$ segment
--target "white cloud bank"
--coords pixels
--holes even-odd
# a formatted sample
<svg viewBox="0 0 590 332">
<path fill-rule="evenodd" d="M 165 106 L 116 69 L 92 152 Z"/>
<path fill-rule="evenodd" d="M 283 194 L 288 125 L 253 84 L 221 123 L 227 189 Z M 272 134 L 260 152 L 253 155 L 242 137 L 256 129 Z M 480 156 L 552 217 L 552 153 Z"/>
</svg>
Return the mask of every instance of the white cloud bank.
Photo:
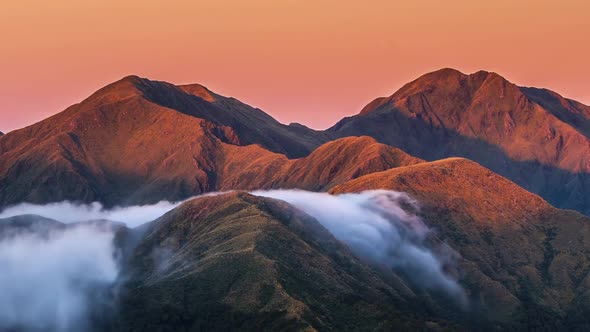
<svg viewBox="0 0 590 332">
<path fill-rule="evenodd" d="M 455 253 L 449 248 L 435 251 L 426 243 L 431 231 L 418 216 L 407 212 L 402 208 L 403 203 L 417 210 L 417 203 L 403 193 L 384 190 L 375 190 L 348 194 L 334 195 L 296 190 L 273 190 L 271 191 L 256 191 L 252 194 L 283 200 L 291 204 L 315 218 L 338 239 L 346 244 L 359 256 L 405 273 L 418 285 L 425 288 L 442 290 L 457 299 L 459 303 L 464 304 L 464 292 L 455 279 L 445 272 L 445 268 L 453 265 Z"/>
<path fill-rule="evenodd" d="M 0 246 L 0 330 L 17 327 L 27 330 L 50 331 L 72 331 L 84 329 L 84 322 L 89 309 L 88 302 L 91 292 L 101 287 L 107 288 L 116 280 L 118 273 L 113 242 L 114 233 L 109 230 L 92 225 L 79 225 L 67 229 L 52 231 L 46 234 L 26 233 L 2 240 Z"/>
<path fill-rule="evenodd" d="M 76 223 L 85 221 L 106 220 L 122 222 L 131 227 L 135 227 L 158 218 L 181 203 L 161 202 L 153 205 L 135 206 L 105 210 L 100 203 L 81 205 L 66 202 L 43 205 L 22 204 L 8 208 L 0 213 L 0 219 L 26 214 L 37 215 L 59 221 L 70 225 L 66 227 L 34 227 L 5 229 L 0 239 L 0 331 L 16 328 L 27 331 L 57 331 L 64 332 L 83 331 L 87 329 L 89 317 L 93 309 L 92 302 L 107 296 L 119 277 L 118 254 L 114 244 L 115 230 L 107 224 L 97 223 Z"/>
</svg>

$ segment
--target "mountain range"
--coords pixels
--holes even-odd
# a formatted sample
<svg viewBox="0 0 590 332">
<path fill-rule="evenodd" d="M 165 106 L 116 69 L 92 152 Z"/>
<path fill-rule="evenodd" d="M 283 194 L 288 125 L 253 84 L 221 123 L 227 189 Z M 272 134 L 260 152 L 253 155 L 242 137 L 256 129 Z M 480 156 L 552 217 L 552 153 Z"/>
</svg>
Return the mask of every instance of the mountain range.
<svg viewBox="0 0 590 332">
<path fill-rule="evenodd" d="M 577 210 L 586 214 L 590 213 L 587 191 L 589 187 L 590 155 L 590 107 L 568 99 L 548 90 L 518 87 L 497 74 L 480 71 L 468 76 L 451 69 L 445 69 L 423 76 L 403 87 L 391 96 L 374 100 L 357 115 L 343 119 L 327 131 L 337 136 L 368 135 L 383 143 L 395 146 L 415 156 L 428 160 L 457 156 L 469 158 L 512 180 L 529 191 L 539 194 L 555 206 Z"/>
<path fill-rule="evenodd" d="M 108 207 L 150 204 L 163 200 L 180 201 L 205 193 L 227 192 L 190 199 L 160 218 L 136 228 L 116 227 L 118 245 L 126 249 L 121 264 L 125 277 L 115 319 L 96 318 L 97 329 L 122 330 L 412 330 L 585 330 L 590 328 L 590 162 L 590 108 L 545 89 L 519 87 L 495 73 L 482 71 L 468 75 L 444 68 L 411 81 L 391 96 L 374 99 L 356 115 L 343 119 L 327 130 L 316 131 L 299 124 L 283 125 L 259 109 L 211 91 L 200 85 L 177 85 L 130 76 L 102 88 L 82 102 L 33 125 L 0 136 L 0 210 L 20 203 L 99 202 Z M 342 195 L 381 189 L 405 193 L 417 203 L 400 202 L 404 212 L 422 220 L 431 229 L 422 245 L 434 252 L 451 252 L 456 266 L 444 268 L 464 292 L 465 300 L 456 301 L 435 290 L 420 287 L 415 275 L 368 260 L 330 231 L 315 217 L 286 201 L 257 195 L 255 190 L 294 189 Z M 0 236 L 37 223 L 60 229 L 65 224 L 32 215 L 0 220 Z M 166 254 L 157 265 L 152 255 L 163 248 Z"/>
<path fill-rule="evenodd" d="M 144 203 L 163 199 L 176 200 L 212 190 L 239 189 L 227 184 L 227 168 L 255 158 L 266 158 L 253 163 L 258 167 L 275 167 L 288 163 L 284 158 L 304 158 L 322 144 L 347 136 L 367 136 L 418 158 L 431 161 L 449 157 L 463 157 L 473 160 L 544 198 L 557 207 L 572 209 L 588 214 L 590 207 L 588 195 L 590 164 L 590 107 L 562 97 L 548 90 L 518 87 L 497 74 L 481 71 L 468 76 L 450 68 L 425 75 L 406 85 L 391 96 L 374 100 L 357 115 L 343 119 L 327 131 L 314 131 L 300 124 L 283 125 L 263 112 L 231 98 L 220 96 L 197 84 L 180 86 L 130 76 L 101 89 L 85 100 L 56 115 L 31 126 L 3 135 L 0 143 L 0 207 L 24 201 L 40 203 L 59 200 L 100 201 L 108 205 Z M 256 179 L 253 187 L 266 188 L 279 185 L 280 179 Z"/>
</svg>

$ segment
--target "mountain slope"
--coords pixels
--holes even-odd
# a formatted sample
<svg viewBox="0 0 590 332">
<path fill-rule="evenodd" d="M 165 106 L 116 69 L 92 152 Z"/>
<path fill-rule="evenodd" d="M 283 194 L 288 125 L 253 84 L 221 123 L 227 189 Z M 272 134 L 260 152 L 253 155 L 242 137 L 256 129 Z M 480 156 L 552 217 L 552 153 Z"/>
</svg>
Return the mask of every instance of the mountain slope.
<svg viewBox="0 0 590 332">
<path fill-rule="evenodd" d="M 240 189 L 245 190 L 268 189 L 285 189 L 294 188 L 310 190 L 326 190 L 337 184 L 353 179 L 359 176 L 396 167 L 410 165 L 423 162 L 423 160 L 413 157 L 398 149 L 379 143 L 369 137 L 347 137 L 323 144 L 306 157 L 290 160 L 280 155 L 266 153 L 254 147 L 249 150 L 257 150 L 257 153 L 244 153 L 242 147 L 226 147 L 236 153 L 230 153 L 234 158 L 225 160 L 224 169 L 217 172 L 223 180 L 219 190 L 225 190 Z"/>
<path fill-rule="evenodd" d="M 344 119 L 327 131 L 335 136 L 368 135 L 383 143 L 398 147 L 412 155 L 428 160 L 434 160 L 455 156 L 465 157 L 476 161 L 498 173 L 509 178 L 525 188 L 539 194 L 556 206 L 575 209 L 590 214 L 590 199 L 584 194 L 590 187 L 590 108 L 545 90 L 518 87 L 496 74 L 482 71 L 467 76 L 453 69 L 443 69 L 423 76 L 406 85 L 390 97 L 377 99 L 365 107 L 358 115 Z"/>
<path fill-rule="evenodd" d="M 108 205 L 152 202 L 163 199 L 175 200 L 218 189 L 219 185 L 216 171 L 221 160 L 233 158 L 223 155 L 232 146 L 248 146 L 248 150 L 275 151 L 291 156 L 306 155 L 327 138 L 301 126 L 284 126 L 261 111 L 250 107 L 234 99 L 217 95 L 198 85 L 178 87 L 167 83 L 151 81 L 132 76 L 101 89 L 81 103 L 36 124 L 0 137 L 0 206 L 26 201 L 41 203 L 49 201 L 73 200 L 86 202 L 101 201 Z"/>
<path fill-rule="evenodd" d="M 236 192 L 200 197 L 186 202 L 158 219 L 133 230 L 122 227 L 116 239 L 117 247 L 124 249 L 116 310 L 106 315 L 102 307 L 91 314 L 97 330 L 130 331 L 169 329 L 178 330 L 409 330 L 588 330 L 590 261 L 589 219 L 575 212 L 555 209 L 537 196 L 526 192 L 509 181 L 470 161 L 456 158 L 430 163 L 421 163 L 363 176 L 334 188 L 331 192 L 340 193 L 384 188 L 407 191 L 421 202 L 419 212 L 427 223 L 436 229 L 436 237 L 430 240 L 445 243 L 460 254 L 458 270 L 461 284 L 468 291 L 469 301 L 466 314 L 449 302 L 412 288 L 405 277 L 362 262 L 313 218 L 282 201 Z M 31 228 L 33 219 L 37 230 L 70 227 L 55 221 L 34 216 L 21 216 L 0 221 L 0 237 L 10 233 L 10 227 Z"/>
<path fill-rule="evenodd" d="M 285 155 L 270 150 L 302 152 L 325 139 L 325 135 L 317 134 L 300 126 L 283 126 L 262 112 L 230 98 L 221 97 L 198 85 L 176 87 L 170 84 L 129 77 L 100 90 L 83 102 L 35 125 L 12 132 L 0 138 L 0 207 L 23 202 L 43 203 L 66 200 L 86 202 L 99 201 L 108 206 L 151 203 L 163 200 L 177 201 L 205 192 L 236 189 L 263 189 L 283 187 L 319 190 L 370 172 L 384 170 L 391 167 L 419 162 L 401 151 L 378 143 L 369 138 L 350 138 L 328 143 L 316 153 L 301 159 L 288 159 Z M 288 135 L 298 135 L 298 140 Z"/>
<path fill-rule="evenodd" d="M 588 329 L 590 322 L 587 318 L 590 307 L 583 299 L 587 299 L 590 289 L 590 219 L 575 212 L 553 208 L 541 198 L 522 189 L 512 182 L 469 160 L 457 158 L 397 168 L 364 176 L 332 188 L 331 193 L 355 192 L 374 189 L 387 189 L 407 192 L 420 202 L 422 216 L 429 225 L 436 228 L 439 236 L 461 255 L 460 269 L 464 274 L 460 282 L 469 290 L 473 308 L 492 320 L 510 324 L 521 329 Z"/>
<path fill-rule="evenodd" d="M 401 284 L 396 289 L 359 261 L 314 219 L 283 202 L 238 192 L 192 199 L 145 227 L 145 235 L 130 259 L 126 273 L 130 278 L 126 285 L 120 305 L 121 313 L 113 328 L 126 331 L 155 330 L 163 328 L 178 330 L 342 330 L 412 330 L 424 328 L 428 309 L 407 300 L 413 297 L 412 292 Z"/>
<path fill-rule="evenodd" d="M 567 99 L 552 91 L 546 89 L 530 88 L 523 88 L 521 90 L 527 97 L 535 102 L 551 113 L 557 118 L 573 127 L 585 136 L 588 137 L 590 134 L 590 107 L 573 100 Z"/>
</svg>

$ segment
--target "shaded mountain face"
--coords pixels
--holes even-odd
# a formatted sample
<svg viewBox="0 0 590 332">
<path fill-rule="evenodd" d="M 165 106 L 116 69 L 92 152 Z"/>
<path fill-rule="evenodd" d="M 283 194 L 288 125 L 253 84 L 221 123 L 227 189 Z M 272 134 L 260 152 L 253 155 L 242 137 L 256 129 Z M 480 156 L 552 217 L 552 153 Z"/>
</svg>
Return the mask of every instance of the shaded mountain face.
<svg viewBox="0 0 590 332">
<path fill-rule="evenodd" d="M 556 209 L 538 196 L 526 191 L 512 182 L 469 160 L 458 158 L 452 158 L 438 161 L 397 168 L 363 176 L 335 187 L 330 192 L 335 194 L 375 189 L 387 189 L 406 192 L 419 201 L 421 206 L 420 214 L 430 227 L 434 227 L 441 238 L 460 254 L 461 283 L 469 293 L 472 309 L 479 312 L 491 322 L 501 322 L 518 329 L 547 330 L 588 329 L 590 323 L 587 319 L 590 307 L 587 300 L 590 289 L 590 255 L 590 219 L 576 212 Z"/>
<path fill-rule="evenodd" d="M 415 156 L 428 160 L 457 156 L 469 158 L 514 181 L 525 188 L 540 195 L 558 207 L 575 209 L 586 214 L 590 213 L 590 199 L 585 193 L 590 187 L 590 107 L 564 98 L 550 91 L 518 87 L 496 74 L 482 71 L 471 75 L 466 75 L 451 69 L 444 69 L 423 76 L 405 86 L 390 97 L 377 99 L 365 107 L 360 114 L 342 120 L 327 131 L 335 136 L 367 135 L 374 137 L 380 142 L 397 147 Z"/>
<path fill-rule="evenodd" d="M 284 202 L 239 192 L 234 192 L 191 200 L 144 227 L 144 237 L 129 260 L 125 273 L 129 277 L 120 302 L 120 315 L 111 329 L 129 331 L 169 329 L 178 330 L 306 330 L 412 330 L 425 328 L 427 316 L 434 326 L 450 325 L 436 316 L 436 308 L 417 299 L 412 291 L 399 279 L 386 280 L 359 260 L 314 219 Z"/>
<path fill-rule="evenodd" d="M 449 304 L 442 307 L 424 294 L 420 297 L 396 274 L 383 274 L 362 262 L 313 218 L 285 202 L 251 195 L 243 192 L 232 192 L 213 196 L 199 197 L 183 204 L 156 220 L 132 230 L 109 221 L 97 221 L 68 224 L 34 215 L 22 215 L 0 220 L 0 258 L 4 263 L 0 286 L 3 296 L 0 302 L 0 329 L 32 331 L 79 331 L 226 330 L 408 330 L 422 330 L 429 326 L 441 328 L 456 326 L 441 317 L 447 315 Z"/>
<path fill-rule="evenodd" d="M 473 162 L 456 158 L 430 163 L 421 163 L 363 176 L 332 188 L 333 194 L 385 188 L 406 191 L 419 200 L 421 206 L 407 205 L 408 213 L 418 213 L 436 231 L 431 239 L 436 247 L 443 246 L 457 251 L 459 281 L 469 298 L 467 306 L 460 308 L 448 299 L 411 286 L 416 276 L 403 275 L 357 257 L 345 243 L 339 241 L 315 219 L 283 201 L 236 192 L 200 197 L 186 202 L 154 221 L 132 230 L 117 225 L 114 238 L 104 238 L 121 250 L 116 280 L 110 279 L 93 293 L 82 293 L 76 288 L 63 290 L 87 296 L 86 311 L 67 316 L 69 322 L 87 322 L 86 330 L 136 331 L 171 330 L 355 330 L 587 330 L 590 258 L 589 219 L 575 212 L 555 209 L 538 197 Z M 19 216 L 0 221 L 0 247 L 8 226 L 32 232 L 32 228 L 64 232 L 79 227 L 36 216 Z M 51 261 L 66 265 L 83 258 L 84 269 L 63 269 L 83 281 L 88 279 L 87 268 L 104 261 L 86 261 L 95 254 L 68 250 L 56 257 L 56 250 L 43 250 Z M 67 240 L 77 245 L 100 240 L 99 235 L 114 225 L 107 222 L 84 223 L 92 227 L 92 237 L 80 242 L 79 233 Z M 47 271 L 52 276 L 63 276 L 53 268 Z M 91 315 L 79 320 L 75 314 Z M 111 246 L 105 246 L 100 252 L 109 252 Z"/>
</svg>

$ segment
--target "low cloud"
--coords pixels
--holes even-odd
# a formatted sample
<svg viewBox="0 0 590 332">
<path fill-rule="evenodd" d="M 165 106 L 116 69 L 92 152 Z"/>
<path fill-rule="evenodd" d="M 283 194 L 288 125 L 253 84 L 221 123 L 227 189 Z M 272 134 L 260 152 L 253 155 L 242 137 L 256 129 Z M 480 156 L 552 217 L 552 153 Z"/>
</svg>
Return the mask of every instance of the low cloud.
<svg viewBox="0 0 590 332">
<path fill-rule="evenodd" d="M 0 219 L 26 214 L 38 215 L 65 223 L 73 223 L 82 221 L 97 220 L 107 220 L 121 222 L 132 228 L 156 219 L 177 206 L 182 202 L 174 203 L 163 201 L 152 205 L 122 207 L 117 207 L 110 209 L 104 209 L 101 203 L 82 204 L 78 204 L 67 202 L 52 203 L 44 205 L 25 203 L 6 208 L 0 214 Z"/>
<path fill-rule="evenodd" d="M 179 204 L 163 202 L 152 205 L 117 208 L 106 210 L 99 204 L 81 205 L 63 202 L 44 205 L 22 204 L 6 209 L 0 213 L 0 219 L 27 214 L 26 221 L 34 221 L 23 225 L 18 223 L 10 227 L 3 227 L 0 236 L 0 330 L 47 331 L 84 331 L 88 329 L 93 315 L 113 305 L 113 298 L 120 272 L 120 249 L 116 248 L 114 241 L 118 227 L 108 223 L 86 223 L 86 221 L 107 220 L 122 222 L 131 228 L 156 219 Z M 53 219 L 69 225 L 51 222 L 37 216 Z"/>
<path fill-rule="evenodd" d="M 25 233 L 11 238 L 3 239 L 0 244 L 0 330 L 14 328 L 37 331 L 77 331 L 86 329 L 85 323 L 90 309 L 89 302 L 91 294 L 97 290 L 107 290 L 115 281 L 118 275 L 118 269 L 113 241 L 114 233 L 108 229 L 89 224 L 51 231 L 45 234 L 37 233 Z"/>
<path fill-rule="evenodd" d="M 359 193 L 336 195 L 296 190 L 274 190 L 272 191 L 254 191 L 255 195 L 283 200 L 295 206 L 315 218 L 338 239 L 346 244 L 358 255 L 375 263 L 403 272 L 417 285 L 424 288 L 441 290 L 456 298 L 459 303 L 464 304 L 464 293 L 457 281 L 445 271 L 454 265 L 456 254 L 448 247 L 443 246 L 435 250 L 427 241 L 432 232 L 418 216 L 405 210 L 419 210 L 418 204 L 404 193 L 382 190 L 367 191 Z"/>
</svg>

